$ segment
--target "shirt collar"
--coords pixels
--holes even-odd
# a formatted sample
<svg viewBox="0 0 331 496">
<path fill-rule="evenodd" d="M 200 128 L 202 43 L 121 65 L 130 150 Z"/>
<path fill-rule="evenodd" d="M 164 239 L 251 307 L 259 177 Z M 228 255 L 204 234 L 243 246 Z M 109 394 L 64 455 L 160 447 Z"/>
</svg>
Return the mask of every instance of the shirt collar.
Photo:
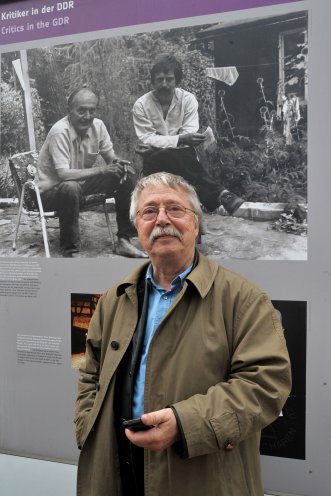
<svg viewBox="0 0 331 496">
<path fill-rule="evenodd" d="M 92 129 L 93 121 L 92 124 L 88 129 L 85 134 L 83 138 L 82 138 L 78 135 L 76 131 L 72 125 L 70 121 L 69 116 L 67 116 L 69 131 L 71 142 L 73 142 L 77 139 L 81 141 L 82 141 L 86 138 L 90 139 L 92 131 Z"/>
<path fill-rule="evenodd" d="M 174 91 L 174 92 L 171 103 L 170 104 L 170 108 L 174 103 L 174 102 L 179 100 L 179 91 L 177 87 L 176 87 Z M 160 105 L 160 103 L 158 99 L 154 94 L 153 89 L 150 93 L 152 97 L 153 100 L 159 105 Z"/>
<path fill-rule="evenodd" d="M 177 287 L 182 287 L 185 279 L 186 277 L 190 272 L 192 268 L 193 264 L 193 262 L 192 262 L 189 267 L 177 276 L 176 275 L 175 279 L 171 282 L 172 290 L 176 288 Z M 152 264 L 149 264 L 146 274 L 146 279 L 148 283 L 158 289 L 164 289 L 159 286 L 155 281 L 153 275 L 153 271 Z"/>
</svg>

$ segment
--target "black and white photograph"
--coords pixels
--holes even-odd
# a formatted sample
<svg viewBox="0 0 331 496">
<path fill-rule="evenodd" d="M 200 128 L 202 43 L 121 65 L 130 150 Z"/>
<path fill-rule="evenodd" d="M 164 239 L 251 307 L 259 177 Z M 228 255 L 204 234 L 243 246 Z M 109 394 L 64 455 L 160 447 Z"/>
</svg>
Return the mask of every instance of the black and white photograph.
<svg viewBox="0 0 331 496">
<path fill-rule="evenodd" d="M 130 194 L 139 178 L 159 171 L 168 171 L 182 176 L 196 188 L 205 215 L 198 240 L 200 250 L 207 255 L 223 259 L 266 260 L 307 260 L 307 192 L 308 12 L 302 12 L 201 25 L 197 25 L 34 48 L 1 54 L 0 257 L 113 257 L 146 258 L 129 217 Z"/>
</svg>

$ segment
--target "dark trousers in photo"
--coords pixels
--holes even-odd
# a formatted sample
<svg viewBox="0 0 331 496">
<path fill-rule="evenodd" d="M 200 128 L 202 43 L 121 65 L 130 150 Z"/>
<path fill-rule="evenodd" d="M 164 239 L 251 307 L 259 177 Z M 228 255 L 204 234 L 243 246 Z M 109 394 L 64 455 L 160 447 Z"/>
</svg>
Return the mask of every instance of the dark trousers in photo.
<svg viewBox="0 0 331 496">
<path fill-rule="evenodd" d="M 221 185 L 216 183 L 214 179 L 209 174 L 198 159 L 195 149 L 191 147 L 184 147 L 182 148 L 170 148 L 158 149 L 148 154 L 143 156 L 143 175 L 146 176 L 154 173 L 163 171 L 182 176 L 188 182 L 195 188 L 201 203 L 209 212 L 213 211 L 220 206 L 220 193 L 225 189 Z"/>
<path fill-rule="evenodd" d="M 84 202 L 84 197 L 91 194 L 104 193 L 109 198 L 115 197 L 116 217 L 118 228 L 117 237 L 128 239 L 136 234 L 136 232 L 130 221 L 129 216 L 130 196 L 135 184 L 133 177 L 129 174 L 126 180 L 121 183 L 117 175 L 110 172 L 99 176 L 92 177 L 83 181 L 64 181 L 41 195 L 44 210 L 49 211 L 56 211 L 59 217 L 60 229 L 60 245 L 63 251 L 69 253 L 80 251 L 80 244 L 79 215 L 80 209 Z"/>
</svg>

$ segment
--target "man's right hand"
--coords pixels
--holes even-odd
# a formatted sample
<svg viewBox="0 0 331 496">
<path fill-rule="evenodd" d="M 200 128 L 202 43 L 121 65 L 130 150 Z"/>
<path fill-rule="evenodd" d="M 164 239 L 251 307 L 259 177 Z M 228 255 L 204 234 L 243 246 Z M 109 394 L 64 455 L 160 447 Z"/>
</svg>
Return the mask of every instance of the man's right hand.
<svg viewBox="0 0 331 496">
<path fill-rule="evenodd" d="M 144 156 L 148 155 L 154 151 L 155 149 L 156 148 L 148 144 L 141 143 L 137 143 L 135 146 L 135 152 L 140 155 Z"/>
<path fill-rule="evenodd" d="M 186 134 L 182 134 L 180 136 L 179 134 L 178 145 L 186 145 L 194 147 L 197 146 L 203 142 L 206 138 L 204 134 L 198 133 L 190 133 Z"/>
</svg>

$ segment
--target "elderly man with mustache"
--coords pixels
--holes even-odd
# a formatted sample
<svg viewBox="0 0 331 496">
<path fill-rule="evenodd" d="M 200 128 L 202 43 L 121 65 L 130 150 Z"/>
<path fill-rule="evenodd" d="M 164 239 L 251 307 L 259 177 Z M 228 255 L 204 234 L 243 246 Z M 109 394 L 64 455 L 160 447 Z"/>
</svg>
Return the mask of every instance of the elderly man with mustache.
<svg viewBox="0 0 331 496">
<path fill-rule="evenodd" d="M 101 297 L 91 322 L 87 337 L 86 364 L 81 370 L 75 420 L 78 446 L 81 450 L 78 469 L 77 496 L 202 496 L 263 496 L 259 457 L 260 430 L 277 417 L 287 398 L 291 387 L 290 365 L 282 327 L 268 297 L 252 283 L 203 256 L 195 248 L 202 213 L 196 191 L 183 178 L 164 172 L 147 176 L 138 182 L 132 194 L 130 215 L 137 228 L 139 238 L 151 261 L 143 265 Z"/>
<path fill-rule="evenodd" d="M 64 257 L 74 257 L 80 252 L 79 211 L 84 200 L 84 196 L 97 193 L 105 193 L 110 197 L 115 197 L 118 231 L 117 254 L 129 257 L 145 258 L 145 254 L 130 243 L 130 238 L 136 234 L 130 222 L 128 198 L 133 190 L 135 183 L 133 177 L 134 171 L 127 161 L 117 158 L 108 132 L 103 122 L 95 117 L 97 108 L 98 98 L 90 89 L 83 87 L 74 91 L 68 98 L 68 115 L 55 123 L 49 132 L 38 158 L 38 172 L 37 179 L 43 203 L 44 209 L 57 212 L 59 216 L 60 230 L 60 244 Z M 105 163 L 101 165 L 93 166 L 100 154 Z"/>
</svg>

